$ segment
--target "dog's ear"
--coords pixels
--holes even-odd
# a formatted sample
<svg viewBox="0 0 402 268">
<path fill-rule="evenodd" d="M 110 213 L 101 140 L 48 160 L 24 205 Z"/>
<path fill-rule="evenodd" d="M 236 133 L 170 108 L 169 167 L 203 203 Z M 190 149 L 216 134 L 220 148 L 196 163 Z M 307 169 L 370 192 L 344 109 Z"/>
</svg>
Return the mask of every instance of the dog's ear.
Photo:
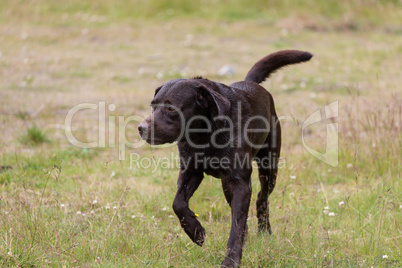
<svg viewBox="0 0 402 268">
<path fill-rule="evenodd" d="M 230 101 L 222 95 L 211 89 L 201 84 L 199 84 L 196 88 L 197 95 L 196 97 L 196 101 L 197 103 L 201 108 L 209 110 L 211 115 L 213 118 L 219 116 L 227 116 L 230 110 Z"/>
<path fill-rule="evenodd" d="M 160 87 L 159 87 L 155 90 L 154 97 L 155 97 L 162 87 L 161 85 Z"/>
</svg>

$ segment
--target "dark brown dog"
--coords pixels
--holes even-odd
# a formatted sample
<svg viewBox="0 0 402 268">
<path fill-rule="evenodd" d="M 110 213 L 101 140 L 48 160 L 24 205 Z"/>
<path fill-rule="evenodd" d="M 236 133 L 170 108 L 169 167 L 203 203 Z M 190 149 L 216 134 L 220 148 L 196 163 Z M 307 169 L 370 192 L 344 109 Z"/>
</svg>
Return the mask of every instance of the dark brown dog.
<svg viewBox="0 0 402 268">
<path fill-rule="evenodd" d="M 258 164 L 261 187 L 257 201 L 258 230 L 271 233 L 269 219 L 268 196 L 273 191 L 276 181 L 281 143 L 281 128 L 275 111 L 273 98 L 260 84 L 274 71 L 286 65 L 307 61 L 312 57 L 311 53 L 293 50 L 284 50 L 269 55 L 260 60 L 251 68 L 244 81 L 234 83 L 228 86 L 199 77 L 191 79 L 179 79 L 167 82 L 157 89 L 151 105 L 153 109 L 152 115 L 145 119 L 138 127 L 141 137 L 151 144 L 160 144 L 178 141 L 181 168 L 178 180 L 178 189 L 173 204 L 173 208 L 180 221 L 182 227 L 190 238 L 198 245 L 202 245 L 205 238 L 205 231 L 188 205 L 189 200 L 202 181 L 205 173 L 221 179 L 224 195 L 231 208 L 232 222 L 226 255 L 221 267 L 236 267 L 240 264 L 243 245 L 247 231 L 247 220 L 252 190 L 251 185 L 252 161 L 255 160 Z"/>
</svg>

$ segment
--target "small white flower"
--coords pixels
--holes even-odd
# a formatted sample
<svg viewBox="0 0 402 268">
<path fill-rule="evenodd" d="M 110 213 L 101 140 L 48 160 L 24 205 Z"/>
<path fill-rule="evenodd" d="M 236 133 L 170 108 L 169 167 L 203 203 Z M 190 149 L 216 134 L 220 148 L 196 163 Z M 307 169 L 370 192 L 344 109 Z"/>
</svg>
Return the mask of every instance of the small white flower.
<svg viewBox="0 0 402 268">
<path fill-rule="evenodd" d="M 80 215 L 83 213 L 81 211 L 77 211 L 77 214 Z"/>
<path fill-rule="evenodd" d="M 292 175 L 291 174 L 290 179 L 294 179 L 292 180 L 296 179 L 296 176 Z"/>
<path fill-rule="evenodd" d="M 333 217 L 335 216 L 335 213 L 334 212 L 330 212 L 329 211 L 328 216 Z"/>
<path fill-rule="evenodd" d="M 61 204 L 60 206 L 61 208 L 65 208 L 65 204 Z"/>
<path fill-rule="evenodd" d="M 402 203 L 399 207 L 400 210 L 402 210 Z"/>
<path fill-rule="evenodd" d="M 348 163 L 346 167 L 349 168 L 347 169 L 353 168 L 353 164 L 349 163 Z"/>
<path fill-rule="evenodd" d="M 117 206 L 113 206 L 113 209 L 117 209 Z"/>
<path fill-rule="evenodd" d="M 136 215 L 132 215 L 132 218 L 136 218 Z"/>
<path fill-rule="evenodd" d="M 342 202 L 339 202 L 338 207 L 341 208 L 345 207 L 345 205 L 344 201 L 340 201 Z"/>
<path fill-rule="evenodd" d="M 382 255 L 383 260 L 384 259 L 388 259 L 388 255 Z"/>
<path fill-rule="evenodd" d="M 168 210 L 168 207 L 166 206 L 161 209 L 164 211 Z"/>
<path fill-rule="evenodd" d="M 117 172 L 113 171 L 112 172 L 110 176 L 111 178 L 115 177 L 116 173 Z"/>
<path fill-rule="evenodd" d="M 12 252 L 10 250 L 8 253 L 9 256 L 13 256 Z"/>
<path fill-rule="evenodd" d="M 327 215 L 329 212 L 329 207 L 327 206 L 323 208 L 325 209 L 323 211 L 324 215 Z"/>
<path fill-rule="evenodd" d="M 93 210 L 91 210 L 90 213 L 91 215 L 95 215 L 95 211 Z"/>
<path fill-rule="evenodd" d="M 96 199 L 94 200 L 93 200 L 92 204 L 97 204 L 98 201 Z"/>
<path fill-rule="evenodd" d="M 110 206 L 108 204 L 105 208 L 106 210 L 110 209 Z"/>
</svg>

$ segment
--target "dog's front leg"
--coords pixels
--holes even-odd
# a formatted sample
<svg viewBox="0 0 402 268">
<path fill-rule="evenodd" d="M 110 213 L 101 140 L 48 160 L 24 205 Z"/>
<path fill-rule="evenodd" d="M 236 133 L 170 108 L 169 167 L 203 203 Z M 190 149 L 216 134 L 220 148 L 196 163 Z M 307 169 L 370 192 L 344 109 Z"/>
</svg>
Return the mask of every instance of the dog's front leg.
<svg viewBox="0 0 402 268">
<path fill-rule="evenodd" d="M 250 181 L 250 174 L 240 178 L 223 179 L 222 184 L 228 201 L 231 207 L 232 219 L 231 231 L 227 245 L 227 251 L 226 256 L 220 267 L 239 267 L 242 255 L 242 249 L 247 232 L 247 223 L 248 213 L 252 191 Z"/>
<path fill-rule="evenodd" d="M 178 187 L 176 195 L 173 204 L 173 208 L 180 221 L 181 226 L 194 243 L 195 243 L 201 247 L 203 243 L 205 238 L 205 230 L 197 219 L 195 214 L 189 208 L 188 204 L 189 200 L 200 184 L 203 179 L 203 173 L 198 171 L 192 171 L 184 170 L 186 171 L 181 171 L 178 180 Z"/>
</svg>

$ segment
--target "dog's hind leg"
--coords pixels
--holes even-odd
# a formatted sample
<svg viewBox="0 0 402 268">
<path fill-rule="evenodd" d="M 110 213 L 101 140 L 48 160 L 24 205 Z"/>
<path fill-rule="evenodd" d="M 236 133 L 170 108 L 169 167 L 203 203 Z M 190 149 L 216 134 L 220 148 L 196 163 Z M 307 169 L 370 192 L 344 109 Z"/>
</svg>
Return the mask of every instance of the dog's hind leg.
<svg viewBox="0 0 402 268">
<path fill-rule="evenodd" d="M 181 170 L 178 180 L 178 187 L 175 198 L 173 204 L 173 209 L 175 213 L 178 217 L 181 225 L 187 235 L 191 238 L 193 242 L 201 247 L 205 239 L 205 229 L 201 225 L 196 216 L 189 208 L 188 204 L 190 199 L 199 186 L 203 179 L 203 172 L 195 171 Z"/>
<path fill-rule="evenodd" d="M 278 171 L 278 163 L 280 154 L 281 140 L 281 130 L 279 122 L 275 114 L 270 125 L 270 132 L 265 143 L 266 147 L 262 148 L 258 153 L 256 159 L 258 164 L 259 172 L 259 178 L 261 186 L 261 190 L 258 194 L 256 205 L 257 209 L 258 227 L 258 231 L 268 231 L 270 235 L 272 233 L 270 224 L 269 219 L 269 204 L 268 197 L 272 192 L 274 188 L 276 183 L 276 179 Z"/>
</svg>

